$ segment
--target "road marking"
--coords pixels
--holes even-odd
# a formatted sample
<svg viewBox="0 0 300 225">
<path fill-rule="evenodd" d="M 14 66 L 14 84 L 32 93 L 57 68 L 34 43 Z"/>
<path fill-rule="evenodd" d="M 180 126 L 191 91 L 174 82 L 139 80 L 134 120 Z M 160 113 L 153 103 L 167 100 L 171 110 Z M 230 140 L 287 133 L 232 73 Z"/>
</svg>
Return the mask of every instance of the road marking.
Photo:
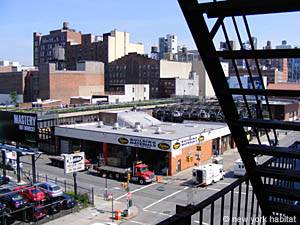
<svg viewBox="0 0 300 225">
<path fill-rule="evenodd" d="M 131 220 L 127 222 L 131 222 L 136 224 L 145 225 L 149 225 L 141 222 L 140 222 L 132 220 Z"/>
<path fill-rule="evenodd" d="M 222 190 L 222 189 L 208 188 L 205 189 L 209 190 L 218 191 L 218 192 Z M 246 193 L 245 192 L 241 192 L 242 195 L 246 195 Z M 237 191 L 233 192 L 236 194 L 239 194 L 239 192 Z"/>
<path fill-rule="evenodd" d="M 113 187 L 113 189 L 118 190 L 122 189 L 119 187 Z"/>
<path fill-rule="evenodd" d="M 210 190 L 217 191 L 221 191 L 223 189 L 210 188 L 208 187 L 205 189 Z"/>
<path fill-rule="evenodd" d="M 150 184 L 145 186 L 134 190 L 132 191 L 131 192 L 131 193 L 135 193 L 136 192 L 144 189 L 152 186 L 158 184 L 156 183 L 152 183 Z M 116 201 L 122 198 L 127 196 L 127 192 L 126 194 L 124 194 L 120 196 L 113 200 L 117 200 Z"/>
<path fill-rule="evenodd" d="M 222 182 L 218 182 L 218 184 L 230 185 L 231 183 Z"/>
<path fill-rule="evenodd" d="M 154 202 L 151 204 L 143 208 L 143 210 L 147 209 L 153 206 L 154 205 L 159 203 L 177 194 L 184 191 L 185 190 L 189 188 L 190 187 L 185 187 L 185 188 L 175 192 L 167 196 L 166 196 L 163 198 Z"/>
<path fill-rule="evenodd" d="M 171 217 L 173 216 L 168 214 L 155 211 L 145 209 L 144 211 L 143 209 L 143 211 L 155 214 L 157 215 L 158 214 L 164 216 Z"/>
<path fill-rule="evenodd" d="M 195 223 L 200 224 L 200 221 L 194 220 Z M 208 223 L 202 222 L 203 225 L 210 225 Z"/>
</svg>

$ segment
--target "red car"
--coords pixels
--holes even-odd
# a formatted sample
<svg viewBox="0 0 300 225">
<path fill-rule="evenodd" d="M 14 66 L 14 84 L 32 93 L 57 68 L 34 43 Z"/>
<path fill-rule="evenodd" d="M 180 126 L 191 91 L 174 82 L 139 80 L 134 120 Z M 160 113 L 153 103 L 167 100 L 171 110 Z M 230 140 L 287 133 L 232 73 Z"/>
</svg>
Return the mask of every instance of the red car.
<svg viewBox="0 0 300 225">
<path fill-rule="evenodd" d="M 45 199 L 45 193 L 41 191 L 41 190 L 36 187 L 20 186 L 13 189 L 14 191 L 18 191 L 18 193 L 27 199 L 31 202 L 37 202 L 41 201 Z"/>
</svg>

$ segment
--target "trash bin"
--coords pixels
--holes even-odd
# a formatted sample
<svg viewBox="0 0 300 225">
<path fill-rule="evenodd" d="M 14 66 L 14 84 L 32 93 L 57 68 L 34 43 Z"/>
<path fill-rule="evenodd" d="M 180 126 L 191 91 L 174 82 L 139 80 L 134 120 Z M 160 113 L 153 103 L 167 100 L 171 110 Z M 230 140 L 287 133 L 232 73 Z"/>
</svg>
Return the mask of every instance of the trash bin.
<svg viewBox="0 0 300 225">
<path fill-rule="evenodd" d="M 115 220 L 120 220 L 121 218 L 121 210 L 115 210 Z"/>
</svg>

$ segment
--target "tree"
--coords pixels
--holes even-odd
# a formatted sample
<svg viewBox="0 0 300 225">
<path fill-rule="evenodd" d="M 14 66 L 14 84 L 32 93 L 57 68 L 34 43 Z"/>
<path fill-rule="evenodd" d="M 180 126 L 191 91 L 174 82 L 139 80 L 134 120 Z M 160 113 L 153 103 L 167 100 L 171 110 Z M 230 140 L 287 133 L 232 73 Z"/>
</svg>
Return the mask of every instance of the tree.
<svg viewBox="0 0 300 225">
<path fill-rule="evenodd" d="M 11 101 L 11 103 L 16 104 L 17 102 L 17 98 L 18 96 L 16 91 L 14 91 L 9 94 Z"/>
</svg>

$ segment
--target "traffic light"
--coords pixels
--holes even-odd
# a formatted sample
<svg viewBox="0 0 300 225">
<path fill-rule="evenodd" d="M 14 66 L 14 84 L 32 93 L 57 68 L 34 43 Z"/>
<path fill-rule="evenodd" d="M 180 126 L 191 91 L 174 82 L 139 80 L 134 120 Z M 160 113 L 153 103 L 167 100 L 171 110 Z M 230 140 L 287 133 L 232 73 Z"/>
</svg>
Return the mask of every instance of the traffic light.
<svg viewBox="0 0 300 225">
<path fill-rule="evenodd" d="M 129 172 L 127 175 L 127 182 L 129 182 L 131 178 L 131 174 Z"/>
</svg>

